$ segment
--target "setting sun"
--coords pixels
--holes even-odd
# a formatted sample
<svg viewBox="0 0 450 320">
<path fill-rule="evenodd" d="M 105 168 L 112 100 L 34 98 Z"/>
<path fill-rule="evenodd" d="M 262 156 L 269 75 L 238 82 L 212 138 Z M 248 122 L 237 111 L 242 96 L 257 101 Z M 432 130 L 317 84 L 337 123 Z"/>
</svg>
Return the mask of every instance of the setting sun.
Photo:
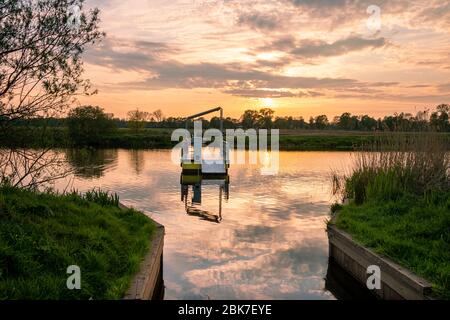
<svg viewBox="0 0 450 320">
<path fill-rule="evenodd" d="M 261 98 L 260 100 L 259 98 L 261 106 L 264 107 L 275 108 L 277 106 L 273 99 L 271 98 Z"/>
</svg>

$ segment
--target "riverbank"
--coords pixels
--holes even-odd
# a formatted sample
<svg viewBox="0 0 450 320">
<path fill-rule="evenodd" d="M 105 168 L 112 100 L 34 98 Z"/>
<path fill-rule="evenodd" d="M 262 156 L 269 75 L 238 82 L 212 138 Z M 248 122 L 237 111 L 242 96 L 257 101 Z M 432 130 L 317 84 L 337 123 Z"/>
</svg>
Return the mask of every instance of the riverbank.
<svg viewBox="0 0 450 320">
<path fill-rule="evenodd" d="M 336 219 L 335 225 L 339 229 L 348 233 L 359 243 L 378 254 L 387 257 L 402 266 L 432 283 L 434 297 L 442 299 L 450 299 L 450 238 L 450 192 L 440 194 L 436 194 L 429 198 L 421 197 L 421 198 L 405 195 L 396 200 L 384 202 L 371 201 L 359 206 L 353 203 L 343 207 Z"/>
<path fill-rule="evenodd" d="M 147 216 L 132 209 L 119 208 L 118 199 L 100 192 L 91 192 L 83 196 L 76 194 L 60 195 L 48 193 L 39 193 L 0 186 L 0 299 L 29 299 L 33 300 L 62 299 L 122 299 L 129 288 L 131 281 L 140 268 L 141 263 L 150 245 L 150 240 L 157 227 Z M 69 266 L 79 266 L 81 290 L 69 290 L 66 283 L 71 274 L 66 273 Z"/>
<path fill-rule="evenodd" d="M 373 152 L 361 153 L 356 159 L 355 167 L 350 175 L 340 177 L 335 174 L 333 179 L 335 192 L 344 198 L 351 199 L 350 203 L 343 206 L 336 204 L 332 209 L 340 212 L 334 222 L 337 228 L 350 234 L 358 243 L 380 255 L 387 257 L 415 274 L 424 278 L 432 284 L 433 296 L 443 299 L 450 299 L 450 169 L 450 162 L 447 143 L 434 135 L 423 135 L 407 140 L 392 140 L 388 147 L 395 152 Z"/>
<path fill-rule="evenodd" d="M 370 145 L 377 141 L 386 137 L 395 136 L 408 136 L 418 134 L 416 133 L 393 133 L 385 132 L 381 133 L 356 131 L 322 130 L 280 130 L 280 150 L 285 151 L 354 151 Z M 105 134 L 89 147 L 98 148 L 148 149 L 172 149 L 177 143 L 171 141 L 172 129 L 146 129 L 136 132 L 129 129 L 118 129 L 116 132 Z M 5 147 L 17 147 L 34 148 L 51 147 L 58 148 L 87 147 L 85 146 L 76 146 L 71 142 L 67 129 L 62 127 L 55 127 L 44 130 L 37 128 L 24 128 L 17 127 L 12 128 L 8 138 L 4 140 L 0 139 L 0 146 Z M 450 133 L 442 133 L 440 135 L 450 141 Z"/>
</svg>

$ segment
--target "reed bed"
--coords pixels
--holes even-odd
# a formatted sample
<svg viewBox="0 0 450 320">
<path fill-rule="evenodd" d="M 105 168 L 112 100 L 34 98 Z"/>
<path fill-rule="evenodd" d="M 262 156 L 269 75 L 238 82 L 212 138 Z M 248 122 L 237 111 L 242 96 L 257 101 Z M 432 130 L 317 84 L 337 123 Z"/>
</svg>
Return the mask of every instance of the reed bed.
<svg viewBox="0 0 450 320">
<path fill-rule="evenodd" d="M 424 133 L 413 135 L 395 136 L 377 141 L 370 146 L 365 146 L 363 151 L 357 152 L 354 158 L 354 166 L 349 174 L 340 174 L 336 171 L 332 174 L 333 190 L 334 195 L 339 195 L 344 199 L 353 199 L 356 204 L 361 204 L 370 199 L 379 200 L 394 200 L 406 193 L 421 196 L 426 196 L 435 192 L 447 192 L 450 187 L 450 155 L 448 138 L 433 133 Z"/>
</svg>

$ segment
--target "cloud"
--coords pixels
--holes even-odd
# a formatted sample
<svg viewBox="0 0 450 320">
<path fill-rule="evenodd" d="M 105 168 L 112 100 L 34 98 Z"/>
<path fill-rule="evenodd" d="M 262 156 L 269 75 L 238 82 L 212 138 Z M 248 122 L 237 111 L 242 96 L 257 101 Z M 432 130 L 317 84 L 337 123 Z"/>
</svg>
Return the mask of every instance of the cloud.
<svg viewBox="0 0 450 320">
<path fill-rule="evenodd" d="M 177 51 L 170 46 L 164 43 L 118 39 L 109 37 L 105 39 L 98 45 L 94 47 L 90 47 L 87 51 L 84 59 L 87 63 L 110 68 L 116 70 L 146 70 L 151 69 L 151 66 L 158 61 L 169 54 L 173 54 Z"/>
<path fill-rule="evenodd" d="M 446 84 L 441 84 L 437 86 L 438 91 L 442 92 L 446 92 L 446 93 L 450 92 L 450 83 L 444 83 Z"/>
<path fill-rule="evenodd" d="M 428 94 L 420 95 L 398 94 L 388 94 L 384 93 L 372 94 L 346 94 L 339 94 L 334 96 L 334 98 L 341 99 L 355 99 L 362 100 L 385 101 L 401 101 L 415 103 L 437 103 L 435 104 L 445 103 L 450 100 L 450 94 Z"/>
<path fill-rule="evenodd" d="M 265 89 L 232 89 L 228 90 L 225 90 L 224 93 L 230 94 L 236 96 L 251 98 L 286 98 L 299 97 L 299 94 L 289 91 L 263 90 Z"/>
<path fill-rule="evenodd" d="M 302 91 L 296 92 L 284 90 L 278 90 L 256 89 L 230 89 L 223 92 L 229 94 L 236 96 L 244 97 L 249 98 L 313 98 L 317 97 L 324 96 L 324 94 L 319 92 L 307 90 L 308 91 Z"/>
<path fill-rule="evenodd" d="M 357 51 L 369 48 L 380 48 L 387 45 L 387 40 L 383 38 L 371 39 L 365 39 L 357 36 L 353 36 L 348 38 L 329 43 L 319 40 L 305 40 L 300 42 L 299 47 L 291 51 L 292 54 L 303 57 L 310 58 L 322 57 L 339 56 L 350 52 Z"/>
<path fill-rule="evenodd" d="M 264 13 L 254 12 L 252 13 L 241 13 L 237 20 L 237 24 L 243 26 L 247 26 L 253 29 L 259 30 L 263 30 L 272 31 L 278 29 L 282 26 L 282 21 L 277 13 Z"/>
<path fill-rule="evenodd" d="M 450 1 L 440 1 L 424 8 L 424 10 L 417 15 L 417 20 L 443 26 L 444 27 L 450 27 Z"/>
<path fill-rule="evenodd" d="M 160 43 L 140 41 L 128 41 L 113 38 L 105 40 L 100 47 L 89 50 L 86 60 L 88 63 L 106 67 L 114 70 L 137 71 L 143 74 L 140 80 L 124 82 L 116 85 L 124 89 L 146 90 L 177 89 L 189 89 L 202 88 L 215 89 L 234 96 L 258 98 L 262 97 L 281 98 L 306 98 L 323 96 L 322 89 L 344 92 L 354 92 L 358 90 L 368 93 L 371 87 L 394 86 L 396 82 L 383 82 L 367 83 L 348 78 L 342 78 L 289 76 L 274 72 L 274 70 L 259 70 L 262 62 L 252 63 L 208 63 L 204 62 L 194 63 L 183 63 L 173 59 L 172 56 L 176 56 L 177 50 L 171 46 Z M 346 44 L 330 44 L 334 49 L 324 48 L 324 44 L 319 45 L 316 43 L 310 51 L 303 51 L 305 56 L 335 54 L 353 48 L 361 48 L 370 44 L 360 43 L 356 40 L 352 40 L 343 42 Z M 292 43 L 291 39 L 285 38 L 277 42 L 287 44 Z"/>
<path fill-rule="evenodd" d="M 329 8 L 342 7 L 347 5 L 348 1 L 346 0 L 290 0 L 290 2 L 296 6 L 319 8 Z"/>
<path fill-rule="evenodd" d="M 257 62 L 262 66 L 277 67 L 285 66 L 296 62 L 300 62 L 304 64 L 314 64 L 315 59 L 325 58 L 343 55 L 364 50 L 382 48 L 389 46 L 388 40 L 382 37 L 380 38 L 368 39 L 355 35 L 353 35 L 330 43 L 320 39 L 309 39 L 297 40 L 292 36 L 283 36 L 276 38 L 270 42 L 256 49 L 252 54 L 257 55 L 269 52 L 282 52 L 286 55 L 277 60 L 269 61 L 262 60 Z"/>
<path fill-rule="evenodd" d="M 129 83 L 129 85 L 144 88 L 160 89 L 167 88 L 222 88 L 238 86 L 243 87 L 247 89 L 252 88 L 256 89 L 261 88 L 282 89 L 286 88 L 297 89 L 320 88 L 351 87 L 359 85 L 358 81 L 352 79 L 338 78 L 293 77 L 287 76 L 251 69 L 247 65 L 233 64 L 215 64 L 209 63 L 185 64 L 175 61 L 171 61 L 152 65 L 152 72 L 155 76 L 148 78 L 143 82 Z"/>
<path fill-rule="evenodd" d="M 448 86 L 437 86 L 447 76 L 449 67 L 443 55 L 449 51 L 445 36 L 448 31 L 436 26 L 448 24 L 450 11 L 450 1 L 431 1 L 379 0 L 375 3 L 370 0 L 201 0 L 192 1 L 176 0 L 169 2 L 160 0 L 144 6 L 142 1 L 134 0 L 132 8 L 128 10 L 118 1 L 90 0 L 92 4 L 99 4 L 105 11 L 106 32 L 115 36 L 106 38 L 99 47 L 89 49 L 85 56 L 87 64 L 102 66 L 113 71 L 131 71 L 123 77 L 117 77 L 119 84 L 100 84 L 107 89 L 159 90 L 164 89 L 211 89 L 235 96 L 249 98 L 269 97 L 274 98 L 308 98 L 312 97 L 378 99 L 407 100 L 409 90 L 416 97 L 418 89 L 422 88 L 423 100 L 445 98 L 434 93 L 445 94 Z M 365 35 L 368 6 L 374 4 L 380 6 L 383 22 L 382 30 L 377 36 Z M 340 57 L 352 54 L 352 68 L 342 68 L 333 57 Z M 385 63 L 390 68 L 379 68 L 371 75 L 365 75 L 359 70 L 375 70 L 377 63 Z M 431 79 L 429 88 L 407 86 L 416 83 L 422 84 L 423 79 Z M 423 71 L 423 78 L 405 79 L 405 71 L 415 75 Z"/>
</svg>

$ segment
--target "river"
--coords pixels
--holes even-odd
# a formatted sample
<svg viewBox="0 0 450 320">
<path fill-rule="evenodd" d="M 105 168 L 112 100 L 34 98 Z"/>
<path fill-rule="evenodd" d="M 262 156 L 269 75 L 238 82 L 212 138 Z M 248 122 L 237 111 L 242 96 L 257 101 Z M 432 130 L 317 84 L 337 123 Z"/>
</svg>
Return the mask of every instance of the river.
<svg viewBox="0 0 450 320">
<path fill-rule="evenodd" d="M 348 167 L 352 158 L 350 152 L 279 152 L 279 173 L 274 175 L 261 175 L 260 165 L 231 165 L 229 186 L 220 181 L 205 182 L 201 185 L 181 187 L 180 182 L 181 166 L 172 163 L 170 150 L 103 150 L 91 151 L 67 150 L 63 151 L 69 163 L 75 170 L 74 178 L 56 182 L 56 188 L 61 189 L 69 187 L 84 191 L 95 187 L 117 193 L 124 204 L 142 210 L 149 216 L 165 226 L 164 269 L 165 299 L 335 299 L 334 295 L 324 287 L 328 264 L 328 241 L 325 229 L 333 198 L 331 192 L 331 171 Z"/>
</svg>

